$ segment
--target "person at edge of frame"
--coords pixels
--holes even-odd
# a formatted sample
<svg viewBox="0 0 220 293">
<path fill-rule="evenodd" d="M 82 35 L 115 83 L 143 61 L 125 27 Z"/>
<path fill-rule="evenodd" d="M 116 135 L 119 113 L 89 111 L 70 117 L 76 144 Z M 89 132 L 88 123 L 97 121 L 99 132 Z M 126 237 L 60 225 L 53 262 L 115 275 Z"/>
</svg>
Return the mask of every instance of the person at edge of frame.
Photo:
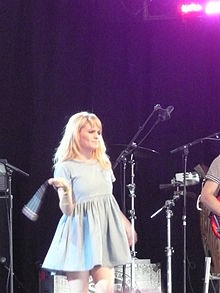
<svg viewBox="0 0 220 293">
<path fill-rule="evenodd" d="M 200 202 L 204 204 L 210 211 L 219 216 L 220 216 L 220 202 L 217 198 L 218 195 L 220 190 L 220 155 L 218 155 L 212 162 L 205 177 L 205 180 L 201 191 Z"/>
</svg>

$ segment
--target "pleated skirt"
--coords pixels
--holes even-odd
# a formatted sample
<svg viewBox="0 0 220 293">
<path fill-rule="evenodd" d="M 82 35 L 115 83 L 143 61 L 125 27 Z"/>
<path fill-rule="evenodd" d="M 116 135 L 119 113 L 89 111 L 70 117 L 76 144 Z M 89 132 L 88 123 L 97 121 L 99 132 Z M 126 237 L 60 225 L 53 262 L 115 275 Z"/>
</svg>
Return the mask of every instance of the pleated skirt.
<svg viewBox="0 0 220 293">
<path fill-rule="evenodd" d="M 47 254 L 43 263 L 42 268 L 52 271 L 70 272 L 75 271 L 88 271 L 98 265 L 109 267 L 113 267 L 130 263 L 131 259 L 130 251 L 126 234 L 125 228 L 122 221 L 120 209 L 113 195 L 100 195 L 88 198 L 79 203 L 76 203 L 73 214 L 70 216 L 63 215 L 59 222 L 53 239 Z"/>
</svg>

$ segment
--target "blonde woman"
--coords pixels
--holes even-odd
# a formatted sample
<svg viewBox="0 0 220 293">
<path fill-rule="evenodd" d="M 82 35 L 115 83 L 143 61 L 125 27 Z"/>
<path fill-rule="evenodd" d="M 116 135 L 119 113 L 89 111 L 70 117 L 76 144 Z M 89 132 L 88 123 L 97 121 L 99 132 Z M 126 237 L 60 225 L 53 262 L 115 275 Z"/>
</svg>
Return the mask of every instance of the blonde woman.
<svg viewBox="0 0 220 293">
<path fill-rule="evenodd" d="M 112 293 L 114 290 L 114 266 L 123 265 L 131 262 L 129 245 L 131 245 L 132 237 L 132 231 L 130 222 L 122 213 L 112 193 L 112 183 L 115 179 L 112 170 L 110 161 L 107 155 L 104 141 L 102 135 L 102 124 L 98 117 L 94 114 L 86 112 L 80 112 L 72 116 L 69 120 L 65 128 L 64 134 L 54 156 L 54 178 L 49 179 L 49 183 L 57 189 L 60 208 L 63 214 L 58 224 L 56 232 L 42 267 L 51 271 L 60 271 L 65 272 L 68 280 L 71 293 L 88 293 L 89 276 L 92 275 L 95 286 L 96 293 Z M 135 231 L 135 241 L 137 238 Z"/>
</svg>

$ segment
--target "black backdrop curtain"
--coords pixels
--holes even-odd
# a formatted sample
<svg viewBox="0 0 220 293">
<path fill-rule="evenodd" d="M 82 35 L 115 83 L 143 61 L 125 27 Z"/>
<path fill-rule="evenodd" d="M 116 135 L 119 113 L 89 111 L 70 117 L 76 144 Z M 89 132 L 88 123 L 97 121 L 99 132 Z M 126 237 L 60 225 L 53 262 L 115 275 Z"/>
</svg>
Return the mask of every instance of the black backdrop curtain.
<svg viewBox="0 0 220 293">
<path fill-rule="evenodd" d="M 60 216 L 56 194 L 50 190 L 42 208 L 39 220 L 34 224 L 21 215 L 21 209 L 41 183 L 52 175 L 52 155 L 61 137 L 61 132 L 70 115 L 81 110 L 93 111 L 103 120 L 104 134 L 108 151 L 113 161 L 121 151 L 113 145 L 128 143 L 158 102 L 163 108 L 173 104 L 175 109 L 170 120 L 160 123 L 144 142 L 142 146 L 157 150 L 161 154 L 155 157 L 149 152 L 136 158 L 136 199 L 137 229 L 139 236 L 137 250 L 139 258 L 150 258 L 152 262 L 162 262 L 163 284 L 166 288 L 166 260 L 164 250 L 166 243 L 166 220 L 164 212 L 150 221 L 150 215 L 163 205 L 172 192 L 161 192 L 158 187 L 160 183 L 169 183 L 177 172 L 183 172 L 182 154 L 169 155 L 169 150 L 196 139 L 219 131 L 220 58 L 219 23 L 217 19 L 212 20 L 198 19 L 184 21 L 180 18 L 155 20 L 146 18 L 145 11 L 142 7 L 146 1 L 137 1 L 135 5 L 132 1 L 47 1 L 8 1 L 0 4 L 0 32 L 1 36 L 0 53 L 1 107 L 0 146 L 1 158 L 5 158 L 12 164 L 29 173 L 29 179 L 14 172 L 13 179 L 14 207 L 13 212 L 15 274 L 29 292 L 38 292 L 38 276 L 39 268 L 48 248 Z M 199 193 L 201 186 L 196 186 L 193 191 L 196 196 L 188 199 L 187 213 L 189 276 L 187 280 L 188 292 L 201 292 L 204 269 L 204 258 L 200 236 L 199 223 L 199 214 L 195 208 L 196 197 Z M 183 286 L 182 261 L 183 239 L 181 218 L 183 202 L 181 198 L 174 211 L 172 234 L 175 251 L 173 258 L 173 280 L 174 292 Z M 188 166 L 190 172 L 197 163 L 204 161 L 208 164 L 219 152 L 219 144 L 214 142 L 196 145 L 190 149 Z M 6 212 L 1 203 L 1 217 L 0 256 L 5 255 L 8 259 L 8 248 Z M 121 206 L 122 202 L 120 194 L 120 168 L 117 168 L 116 198 Z M 1 292 L 5 292 L 5 277 L 1 279 Z M 5 270 L 1 268 L 1 273 L 5 276 Z M 22 292 L 16 284 L 15 289 Z"/>
</svg>

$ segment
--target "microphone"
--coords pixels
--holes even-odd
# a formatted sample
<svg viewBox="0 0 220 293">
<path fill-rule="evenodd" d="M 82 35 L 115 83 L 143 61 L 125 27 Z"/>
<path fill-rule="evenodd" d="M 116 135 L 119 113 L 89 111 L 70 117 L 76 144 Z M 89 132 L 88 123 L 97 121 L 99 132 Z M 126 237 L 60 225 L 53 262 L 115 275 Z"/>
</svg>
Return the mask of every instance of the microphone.
<svg viewBox="0 0 220 293">
<path fill-rule="evenodd" d="M 7 260 L 6 257 L 2 256 L 0 258 L 0 266 L 2 266 L 9 271 L 10 269 L 7 264 Z"/>
<path fill-rule="evenodd" d="M 2 256 L 0 258 L 0 265 L 5 265 L 7 260 L 6 261 L 6 257 Z"/>
<path fill-rule="evenodd" d="M 174 108 L 174 106 L 170 106 L 172 105 L 168 106 L 166 109 L 162 109 L 164 108 L 159 109 L 159 113 L 158 117 L 160 121 L 165 121 L 170 119 L 171 117 L 171 113 L 173 112 Z"/>
</svg>

